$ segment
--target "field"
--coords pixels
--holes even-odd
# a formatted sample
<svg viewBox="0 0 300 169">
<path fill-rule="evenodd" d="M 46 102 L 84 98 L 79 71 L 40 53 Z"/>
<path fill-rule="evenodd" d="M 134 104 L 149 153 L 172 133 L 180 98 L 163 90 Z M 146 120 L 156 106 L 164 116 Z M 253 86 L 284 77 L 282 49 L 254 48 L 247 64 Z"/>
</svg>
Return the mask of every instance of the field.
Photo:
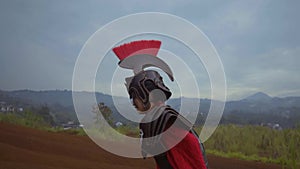
<svg viewBox="0 0 300 169">
<path fill-rule="evenodd" d="M 142 159 L 132 159 L 116 156 L 103 150 L 94 143 L 86 136 L 80 136 L 67 133 L 62 133 L 52 132 L 25 127 L 17 125 L 0 122 L 0 168 L 3 169 L 78 169 L 108 169 L 112 168 L 117 169 L 155 169 L 155 164 L 152 158 L 144 160 Z M 208 158 L 210 165 L 210 169 L 272 169 L 281 169 L 280 165 L 246 161 L 233 158 L 224 158 L 209 154 Z"/>
<path fill-rule="evenodd" d="M 119 164 L 121 168 L 154 168 L 154 163 L 152 159 L 143 160 L 118 157 L 104 151 L 90 140 L 86 135 L 82 129 L 76 129 L 64 130 L 61 128 L 53 128 L 37 115 L 29 112 L 25 112 L 22 117 L 14 114 L 0 114 L 0 127 L 1 131 L 0 136 L 1 151 L 0 158 L 0 169 L 4 166 L 7 168 L 29 168 L 36 165 L 38 168 L 52 167 L 65 168 L 86 168 L 82 165 L 87 165 L 89 169 L 93 166 L 107 168 L 111 165 L 117 169 Z M 207 154 L 209 158 L 210 167 L 218 169 L 229 167 L 232 168 L 237 167 L 242 168 L 258 168 L 261 166 L 269 166 L 266 168 L 283 168 L 294 169 L 299 168 L 300 164 L 300 147 L 300 129 L 292 129 L 276 130 L 266 127 L 254 126 L 220 125 L 211 137 L 205 143 Z M 138 137 L 138 129 L 127 126 L 122 126 L 116 129 L 121 133 L 130 136 Z M 196 129 L 199 133 L 202 128 L 198 127 Z M 39 167 L 39 165 L 45 165 L 45 167 Z M 118 161 L 117 165 L 114 161 Z M 23 167 L 15 167 L 20 165 Z"/>
</svg>

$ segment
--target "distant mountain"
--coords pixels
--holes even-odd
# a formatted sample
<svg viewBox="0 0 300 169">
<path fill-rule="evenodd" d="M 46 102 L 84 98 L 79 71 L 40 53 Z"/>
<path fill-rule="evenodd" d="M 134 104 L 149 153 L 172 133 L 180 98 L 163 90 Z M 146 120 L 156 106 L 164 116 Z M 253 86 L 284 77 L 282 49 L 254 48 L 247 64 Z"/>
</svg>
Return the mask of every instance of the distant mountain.
<svg viewBox="0 0 300 169">
<path fill-rule="evenodd" d="M 241 100 L 234 101 L 230 101 L 226 102 L 226 104 L 224 113 L 233 112 L 231 111 L 236 111 L 248 113 L 270 113 L 276 109 L 281 108 L 285 108 L 300 107 L 300 97 L 284 97 L 286 98 L 271 97 L 265 93 L 259 92 L 245 98 Z"/>
<path fill-rule="evenodd" d="M 258 92 L 243 99 L 235 101 L 228 101 L 226 102 L 222 120 L 220 121 L 223 123 L 252 124 L 256 124 L 270 122 L 268 121 L 280 123 L 284 126 L 289 127 L 294 126 L 298 123 L 300 123 L 300 97 L 287 97 L 283 98 L 273 97 L 261 92 Z M 58 123 L 63 123 L 69 120 L 78 120 L 73 106 L 72 91 L 66 90 L 37 91 L 25 90 L 19 90 L 17 91 L 0 91 L 0 102 L 6 102 L 25 107 L 45 105 L 49 107 L 53 115 Z M 206 99 L 187 98 L 183 97 L 181 98 L 175 98 L 168 100 L 167 104 L 184 114 L 194 113 L 198 111 L 198 116 L 196 122 L 198 124 L 203 124 L 210 107 L 211 101 L 212 100 Z M 121 110 L 129 112 L 123 112 L 120 114 L 114 104 L 113 98 L 120 105 L 130 104 L 127 97 L 114 97 L 98 92 L 94 93 L 90 92 L 74 92 L 82 98 L 82 104 L 87 104 L 85 98 L 95 95 L 98 103 L 103 102 L 106 106 L 110 107 L 113 112 L 112 116 L 115 121 L 120 121 L 126 123 L 131 123 L 121 114 L 132 114 L 133 109 L 127 110 Z M 200 107 L 192 107 L 193 103 L 200 102 Z M 182 103 L 184 103 L 184 110 L 182 110 Z"/>
<path fill-rule="evenodd" d="M 255 101 L 269 101 L 273 98 L 268 95 L 262 92 L 258 92 L 245 98 L 244 100 Z"/>
</svg>

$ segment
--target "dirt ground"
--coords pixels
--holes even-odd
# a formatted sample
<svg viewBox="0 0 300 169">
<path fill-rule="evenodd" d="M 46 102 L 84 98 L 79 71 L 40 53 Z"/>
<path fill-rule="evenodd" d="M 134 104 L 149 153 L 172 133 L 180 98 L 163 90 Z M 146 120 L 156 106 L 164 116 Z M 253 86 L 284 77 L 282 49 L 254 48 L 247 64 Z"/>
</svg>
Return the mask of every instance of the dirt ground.
<svg viewBox="0 0 300 169">
<path fill-rule="evenodd" d="M 155 169 L 155 164 L 153 158 L 145 159 L 131 159 L 117 156 L 105 151 L 98 146 L 87 137 L 85 136 L 78 136 L 61 133 L 55 133 L 28 128 L 4 123 L 0 123 L 0 169 Z M 210 155 L 208 155 L 210 169 L 280 169 L 280 166 L 272 164 L 266 164 L 255 162 L 250 162 L 234 159 L 223 158 Z"/>
</svg>

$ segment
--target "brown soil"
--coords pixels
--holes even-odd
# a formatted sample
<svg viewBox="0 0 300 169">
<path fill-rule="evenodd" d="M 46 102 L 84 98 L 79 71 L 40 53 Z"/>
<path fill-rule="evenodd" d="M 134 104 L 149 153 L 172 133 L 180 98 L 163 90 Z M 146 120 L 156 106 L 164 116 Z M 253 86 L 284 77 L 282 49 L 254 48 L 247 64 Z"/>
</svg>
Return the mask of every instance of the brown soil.
<svg viewBox="0 0 300 169">
<path fill-rule="evenodd" d="M 87 137 L 83 136 L 78 136 L 62 133 L 55 133 L 28 128 L 4 123 L 0 123 L 0 169 L 155 169 L 155 164 L 152 158 L 144 160 L 142 159 L 131 159 L 117 156 L 105 151 L 99 147 Z M 255 162 L 250 162 L 234 159 L 221 158 L 216 156 L 208 155 L 208 159 L 210 164 L 210 169 L 280 169 L 280 166 L 272 164 L 266 164 Z"/>
</svg>

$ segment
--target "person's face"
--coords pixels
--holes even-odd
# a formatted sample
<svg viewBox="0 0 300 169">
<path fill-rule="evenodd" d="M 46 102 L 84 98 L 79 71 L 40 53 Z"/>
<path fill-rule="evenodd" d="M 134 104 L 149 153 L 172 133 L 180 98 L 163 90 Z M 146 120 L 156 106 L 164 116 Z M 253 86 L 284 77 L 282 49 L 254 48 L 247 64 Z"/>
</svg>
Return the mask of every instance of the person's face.
<svg viewBox="0 0 300 169">
<path fill-rule="evenodd" d="M 140 114 L 141 112 L 141 114 L 147 110 L 149 109 L 144 107 L 142 102 L 139 98 L 135 97 L 132 99 L 133 104 L 135 107 L 139 112 Z"/>
</svg>

